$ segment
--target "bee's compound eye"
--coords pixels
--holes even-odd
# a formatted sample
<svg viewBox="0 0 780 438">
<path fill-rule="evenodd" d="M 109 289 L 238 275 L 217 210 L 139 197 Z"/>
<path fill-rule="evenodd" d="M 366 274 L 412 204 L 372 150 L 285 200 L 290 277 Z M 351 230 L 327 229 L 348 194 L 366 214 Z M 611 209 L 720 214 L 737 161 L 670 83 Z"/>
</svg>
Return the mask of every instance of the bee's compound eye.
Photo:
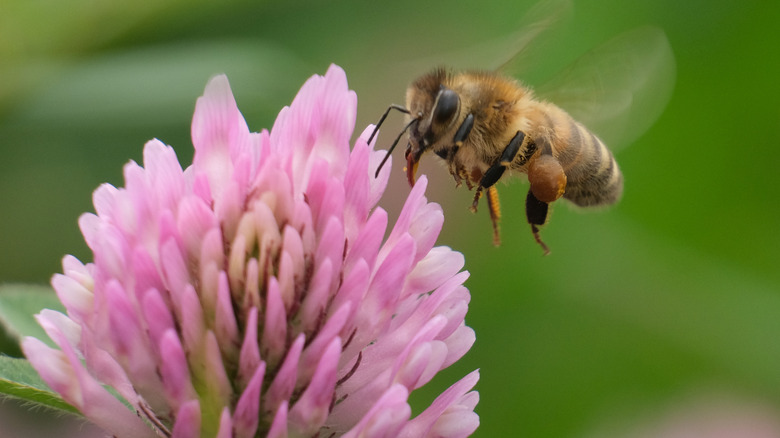
<svg viewBox="0 0 780 438">
<path fill-rule="evenodd" d="M 460 100 L 458 94 L 453 90 L 445 88 L 440 91 L 433 114 L 432 123 L 438 125 L 446 125 L 451 121 L 458 112 Z"/>
</svg>

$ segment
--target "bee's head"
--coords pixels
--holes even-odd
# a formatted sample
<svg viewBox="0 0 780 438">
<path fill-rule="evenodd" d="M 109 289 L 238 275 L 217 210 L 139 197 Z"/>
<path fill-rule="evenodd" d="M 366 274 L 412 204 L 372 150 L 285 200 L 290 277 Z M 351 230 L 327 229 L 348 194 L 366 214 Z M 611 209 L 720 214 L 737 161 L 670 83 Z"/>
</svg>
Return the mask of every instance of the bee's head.
<svg viewBox="0 0 780 438">
<path fill-rule="evenodd" d="M 410 184 L 414 184 L 414 176 L 421 156 L 429 150 L 437 148 L 434 146 L 452 147 L 446 140 L 442 146 L 440 142 L 453 128 L 460 115 L 461 100 L 457 92 L 445 86 L 446 72 L 440 68 L 433 72 L 420 78 L 411 85 L 407 92 L 407 106 L 411 120 L 409 125 L 409 143 L 406 150 L 407 172 Z"/>
<path fill-rule="evenodd" d="M 448 75 L 446 71 L 440 68 L 419 78 L 408 87 L 406 99 L 407 107 L 391 105 L 380 120 L 369 139 L 369 143 L 392 108 L 407 114 L 408 120 L 407 124 L 391 146 L 376 172 L 376 176 L 397 144 L 404 132 L 409 131 L 409 140 L 405 155 L 407 162 L 406 170 L 410 185 L 414 185 L 414 179 L 420 158 L 427 150 L 437 150 L 437 146 L 447 148 L 453 145 L 441 142 L 452 129 L 460 114 L 461 101 L 458 93 L 446 86 Z"/>
</svg>

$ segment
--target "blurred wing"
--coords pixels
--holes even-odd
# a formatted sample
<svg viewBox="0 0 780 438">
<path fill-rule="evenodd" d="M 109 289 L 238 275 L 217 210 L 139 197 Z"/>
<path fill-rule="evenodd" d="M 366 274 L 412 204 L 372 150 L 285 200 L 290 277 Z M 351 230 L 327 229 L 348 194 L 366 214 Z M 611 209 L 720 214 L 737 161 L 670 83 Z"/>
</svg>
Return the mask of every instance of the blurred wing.
<svg viewBox="0 0 780 438">
<path fill-rule="evenodd" d="M 649 128 L 661 114 L 671 95 L 675 80 L 675 61 L 670 45 L 663 31 L 653 27 L 641 27 L 622 34 L 585 54 L 547 83 L 536 90 L 538 96 L 559 106 L 597 135 L 612 149 L 630 144 Z"/>
<path fill-rule="evenodd" d="M 421 59 L 402 61 L 385 67 L 397 70 L 399 77 L 408 77 L 410 71 L 416 75 L 430 70 L 431 65 L 445 65 L 456 70 L 500 70 L 513 77 L 526 76 L 529 71 L 537 67 L 541 60 L 545 60 L 544 51 L 548 45 L 546 40 L 555 38 L 559 32 L 544 32 L 554 27 L 558 27 L 567 18 L 571 17 L 573 8 L 572 0 L 542 0 L 525 13 L 517 25 L 518 30 L 506 35 L 453 51 L 432 53 Z M 544 38 L 539 37 L 546 33 Z"/>
<path fill-rule="evenodd" d="M 543 59 L 537 54 L 544 49 L 544 45 L 539 42 L 539 36 L 549 29 L 558 25 L 572 16 L 573 5 L 571 0 L 542 0 L 531 8 L 523 17 L 518 24 L 519 31 L 509 37 L 509 50 L 503 52 L 513 54 L 504 60 L 496 70 L 504 72 L 515 77 L 522 77 L 529 67 L 533 66 L 537 63 L 529 61 Z"/>
</svg>

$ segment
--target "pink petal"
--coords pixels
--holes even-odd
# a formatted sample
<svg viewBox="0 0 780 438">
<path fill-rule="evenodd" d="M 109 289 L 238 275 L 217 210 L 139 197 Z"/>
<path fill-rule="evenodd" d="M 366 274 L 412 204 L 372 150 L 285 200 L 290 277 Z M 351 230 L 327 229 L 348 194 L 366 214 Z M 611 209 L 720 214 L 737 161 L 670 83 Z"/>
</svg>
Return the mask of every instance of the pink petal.
<svg viewBox="0 0 780 438">
<path fill-rule="evenodd" d="M 315 262 L 319 265 L 314 268 L 317 269 L 326 260 L 330 260 L 331 266 L 339 266 L 343 258 L 345 238 L 343 226 L 339 219 L 334 216 L 329 218 L 321 236 L 318 249 L 315 255 Z M 330 288 L 331 284 L 327 286 Z"/>
<path fill-rule="evenodd" d="M 51 281 L 52 286 L 55 290 L 58 297 L 68 311 L 77 321 L 82 322 L 91 315 L 93 308 L 93 293 L 72 277 L 59 274 L 55 274 Z"/>
<path fill-rule="evenodd" d="M 247 386 L 241 395 L 236 405 L 233 417 L 235 434 L 236 438 L 247 437 L 253 437 L 257 429 L 259 421 L 260 395 L 265 371 L 265 364 L 261 363 L 255 371 Z"/>
<path fill-rule="evenodd" d="M 176 317 L 179 322 L 182 340 L 185 350 L 189 352 L 201 350 L 204 341 L 206 330 L 204 318 L 204 313 L 201 307 L 199 298 L 196 291 L 193 286 L 188 284 L 184 288 L 179 297 L 179 308 Z"/>
<path fill-rule="evenodd" d="M 223 250 L 224 246 L 219 229 L 212 229 L 205 235 L 202 247 L 199 270 L 200 278 L 199 277 L 201 301 L 204 309 L 209 309 L 212 313 L 216 307 L 217 296 L 221 281 L 228 281 L 226 273 L 220 269 L 224 266 L 225 260 Z"/>
<path fill-rule="evenodd" d="M 265 321 L 265 325 L 261 341 L 261 354 L 270 366 L 275 367 L 282 355 L 285 349 L 285 340 L 287 335 L 286 316 L 277 281 L 272 277 L 268 282 Z"/>
<path fill-rule="evenodd" d="M 143 153 L 144 157 L 144 164 L 150 176 L 150 186 L 155 188 L 155 194 L 158 201 L 156 208 L 160 210 L 173 209 L 184 194 L 184 183 L 183 172 L 176 155 L 174 149 L 157 140 L 151 140 L 145 145 Z"/>
<path fill-rule="evenodd" d="M 357 325 L 363 329 L 356 334 L 356 341 L 363 345 L 373 339 L 389 320 L 394 310 L 404 279 L 404 274 L 409 271 L 415 251 L 415 244 L 411 236 L 407 234 L 397 239 L 397 243 L 381 264 L 375 273 L 356 319 Z"/>
<path fill-rule="evenodd" d="M 197 102 L 192 124 L 192 139 L 195 150 L 195 154 L 193 158 L 193 167 L 208 176 L 209 183 L 213 195 L 219 197 L 233 170 L 231 156 L 238 155 L 238 149 L 245 147 L 249 141 L 249 131 L 245 121 L 238 109 L 227 79 L 223 74 L 211 79 L 207 85 L 203 95 Z"/>
<path fill-rule="evenodd" d="M 351 332 L 354 327 L 353 317 L 358 312 L 361 301 L 367 292 L 370 278 L 370 274 L 368 266 L 365 261 L 361 259 L 355 264 L 353 269 L 345 276 L 343 282 L 336 295 L 331 305 L 331 309 L 339 309 L 348 304 L 351 311 L 346 319 L 345 330 Z M 363 345 L 356 347 L 359 349 Z M 358 353 L 355 349 L 354 354 Z M 347 333 L 345 337 L 350 335 Z"/>
<path fill-rule="evenodd" d="M 306 435 L 315 434 L 324 423 L 328 415 L 336 383 L 337 368 L 341 349 L 341 341 L 337 337 L 327 347 L 311 380 L 301 396 L 291 410 L 289 416 L 291 425 L 301 434 Z"/>
<path fill-rule="evenodd" d="M 473 433 L 479 423 L 478 416 L 472 411 L 479 398 L 472 395 L 477 393 L 466 393 L 479 381 L 479 371 L 474 371 L 454 384 L 443 393 L 424 411 L 407 424 L 399 436 L 405 438 L 415 438 L 425 436 L 458 437 L 465 437 Z M 443 415 L 447 413 L 455 414 L 457 415 Z"/>
<path fill-rule="evenodd" d="M 383 254 L 392 249 L 398 240 L 405 234 L 407 234 L 419 209 L 426 205 L 427 201 L 424 195 L 425 190 L 427 186 L 427 179 L 423 174 L 415 184 L 406 200 L 397 220 L 390 234 L 387 239 L 382 251 Z"/>
<path fill-rule="evenodd" d="M 318 266 L 310 282 L 308 292 L 303 301 L 300 313 L 302 321 L 302 330 L 306 333 L 313 333 L 322 323 L 322 319 L 325 315 L 331 297 L 334 268 L 330 259 L 326 258 Z"/>
<path fill-rule="evenodd" d="M 89 375 L 82 366 L 79 360 L 64 340 L 54 340 L 62 347 L 63 351 L 54 350 L 35 338 L 27 337 L 22 342 L 22 348 L 25 354 L 44 380 L 51 388 L 60 393 L 67 402 L 73 404 L 88 418 L 102 428 L 118 436 L 133 438 L 152 438 L 157 435 L 133 412 L 128 409 Z"/>
<path fill-rule="evenodd" d="M 431 249 L 425 257 L 418 262 L 407 278 L 406 288 L 408 295 L 413 296 L 436 289 L 445 281 L 451 278 L 459 272 L 464 267 L 464 258 L 462 254 L 454 251 L 446 247 L 437 247 Z"/>
<path fill-rule="evenodd" d="M 415 348 L 411 349 L 403 364 L 398 370 L 398 372 L 394 380 L 412 390 L 419 388 L 429 382 L 443 367 L 441 366 L 446 356 L 447 350 L 443 343 L 439 341 L 432 341 L 416 344 Z"/>
<path fill-rule="evenodd" d="M 380 438 L 395 438 L 411 414 L 411 410 L 407 402 L 408 392 L 404 386 L 400 385 L 392 385 L 382 396 L 350 431 L 342 436 L 344 438 L 373 437 Z"/>
<path fill-rule="evenodd" d="M 183 408 L 186 402 L 197 397 L 194 387 L 192 386 L 190 374 L 186 356 L 175 330 L 169 329 L 165 333 L 161 339 L 159 348 L 161 357 L 165 359 L 161 361 L 160 370 L 160 374 L 165 390 L 174 409 Z"/>
<path fill-rule="evenodd" d="M 300 235 L 303 248 L 310 248 L 314 246 L 316 237 L 315 236 L 312 212 L 307 202 L 299 201 L 294 204 L 292 216 L 290 220 L 290 224 Z"/>
<path fill-rule="evenodd" d="M 350 188 L 346 192 L 345 206 L 344 211 L 344 222 L 348 240 L 354 240 L 354 234 L 358 232 L 361 225 L 366 221 L 371 205 L 369 203 L 369 180 L 373 175 L 369 176 L 369 172 L 365 172 L 368 166 L 369 155 L 370 151 L 367 145 L 363 144 L 357 143 L 353 149 L 349 159 L 349 163 L 344 180 L 344 186 Z"/>
<path fill-rule="evenodd" d="M 461 272 L 447 280 L 433 292 L 420 297 L 416 295 L 412 295 L 406 298 L 403 304 L 405 305 L 396 315 L 391 324 L 392 329 L 396 330 L 403 326 L 406 331 L 414 332 L 436 314 L 442 314 L 447 317 L 448 324 L 442 331 L 442 339 L 448 336 L 462 324 L 468 302 L 469 296 L 462 284 L 468 276 L 468 272 Z"/>
<path fill-rule="evenodd" d="M 306 178 L 310 175 L 312 163 L 322 160 L 328 164 L 330 174 L 339 178 L 343 177 L 349 153 L 349 138 L 354 128 L 357 99 L 355 93 L 348 90 L 345 72 L 336 66 L 331 66 L 324 77 L 314 76 L 304 84 L 287 111 L 283 110 L 277 119 L 271 132 L 271 143 L 281 150 L 282 144 L 291 155 L 291 164 L 290 173 L 295 177 L 294 186 L 297 193 L 308 184 Z"/>
<path fill-rule="evenodd" d="M 213 404 L 226 406 L 230 404 L 232 393 L 232 387 L 223 363 L 220 352 L 218 343 L 213 332 L 209 331 L 205 337 L 205 347 L 202 359 L 204 367 L 204 378 L 209 396 Z"/>
<path fill-rule="evenodd" d="M 113 388 L 133 406 L 137 409 L 140 403 L 140 397 L 125 371 L 115 358 L 106 351 L 96 345 L 94 333 L 82 329 L 82 335 L 80 345 L 81 352 L 84 357 L 85 364 L 90 371 L 98 381 Z M 166 404 L 161 393 L 160 396 L 147 400 L 151 404 L 157 406 L 163 406 Z"/>
<path fill-rule="evenodd" d="M 35 318 L 41 326 L 46 332 L 50 338 L 55 339 L 56 336 L 60 336 L 67 341 L 70 346 L 75 349 L 79 346 L 81 339 L 81 326 L 60 312 L 48 309 L 43 309 Z"/>
<path fill-rule="evenodd" d="M 132 274 L 135 280 L 132 293 L 135 295 L 134 300 L 141 302 L 144 296 L 150 289 L 154 289 L 158 291 L 165 290 L 163 282 L 158 269 L 158 264 L 151 254 L 144 248 L 140 246 L 136 246 L 132 252 L 131 258 L 132 262 Z"/>
<path fill-rule="evenodd" d="M 288 400 L 295 388 L 298 376 L 298 366 L 300 357 L 304 344 L 304 335 L 299 335 L 290 347 L 286 357 L 285 358 L 269 388 L 265 397 L 264 408 L 266 411 L 275 412 L 283 400 Z"/>
<path fill-rule="evenodd" d="M 288 254 L 293 269 L 295 270 L 293 276 L 298 282 L 303 273 L 305 267 L 304 250 L 303 241 L 302 243 L 300 232 L 287 223 L 284 228 L 282 235 L 282 252 Z"/>
<path fill-rule="evenodd" d="M 288 401 L 284 399 L 280 404 L 275 414 L 267 435 L 267 438 L 288 438 L 287 422 L 288 406 Z"/>
<path fill-rule="evenodd" d="M 375 137 L 374 142 L 371 146 L 372 151 L 370 155 L 369 164 L 369 172 L 370 176 L 369 181 L 370 182 L 368 204 L 372 206 L 376 205 L 387 187 L 392 167 L 392 156 L 389 158 L 376 177 L 374 177 L 380 164 L 388 152 L 384 150 L 373 151 L 376 141 Z M 369 125 L 361 134 L 357 141 L 356 145 L 358 144 L 365 143 L 373 130 L 373 125 Z"/>
<path fill-rule="evenodd" d="M 473 329 L 472 329 L 464 324 L 451 335 L 445 341 L 447 348 L 447 356 L 442 365 L 442 369 L 448 367 L 461 358 L 468 352 L 473 345 L 476 339 L 476 335 Z"/>
<path fill-rule="evenodd" d="M 87 242 L 94 254 L 95 263 L 101 266 L 106 275 L 113 278 L 123 278 L 126 272 L 127 263 L 130 256 L 130 248 L 125 235 L 115 227 L 87 214 L 83 214 L 79 219 L 79 224 Z"/>
<path fill-rule="evenodd" d="M 258 307 L 261 305 L 260 290 L 260 272 L 259 263 L 256 258 L 252 258 L 247 262 L 246 271 L 246 281 L 245 279 L 246 288 L 244 291 L 244 295 L 241 299 L 241 304 L 242 308 L 247 309 L 253 307 Z"/>
<path fill-rule="evenodd" d="M 233 425 L 229 410 L 226 406 L 222 411 L 220 417 L 219 428 L 216 435 L 216 438 L 233 438 Z"/>
<path fill-rule="evenodd" d="M 94 286 L 94 281 L 88 268 L 75 257 L 71 255 L 66 255 L 62 261 L 63 273 L 67 276 L 72 278 L 84 287 L 89 289 Z"/>
<path fill-rule="evenodd" d="M 232 181 L 227 181 L 219 198 L 213 202 L 213 209 L 223 228 L 227 240 L 234 239 L 237 227 L 245 208 L 246 195 L 245 188 L 241 187 L 238 182 Z M 212 204 L 211 200 L 205 202 Z"/>
<path fill-rule="evenodd" d="M 349 241 L 347 256 L 344 262 L 344 271 L 348 272 L 357 260 L 364 260 L 372 267 L 376 261 L 378 252 L 383 240 L 388 221 L 387 214 L 383 209 L 377 207 L 371 215 L 363 228 L 352 241 Z"/>
<path fill-rule="evenodd" d="M 109 337 L 112 342 L 113 352 L 130 372 L 132 376 L 141 378 L 154 373 L 153 365 L 147 358 L 155 356 L 149 346 L 144 341 L 146 337 L 133 305 L 129 300 L 119 282 L 113 280 L 108 283 L 106 289 L 107 307 L 112 310 L 108 311 L 109 325 Z"/>
<path fill-rule="evenodd" d="M 237 356 L 238 352 L 236 347 L 239 342 L 239 331 L 238 324 L 232 302 L 227 277 L 222 275 L 219 282 L 216 310 L 215 315 L 215 333 L 222 349 L 226 356 L 232 357 Z"/>
<path fill-rule="evenodd" d="M 175 328 L 175 322 L 171 314 L 168 306 L 165 302 L 160 294 L 157 290 L 152 289 L 145 294 L 142 304 L 142 309 L 144 318 L 148 327 L 150 339 L 156 345 L 158 345 L 163 335 L 167 330 L 171 330 Z"/>
<path fill-rule="evenodd" d="M 323 227 L 327 224 L 330 217 L 335 216 L 340 219 L 341 214 L 345 200 L 345 190 L 343 185 L 336 179 L 328 175 L 328 167 L 323 163 L 319 163 L 312 170 L 306 192 L 307 199 L 315 225 L 315 232 L 320 236 L 323 231 Z"/>
<path fill-rule="evenodd" d="M 409 229 L 409 233 L 414 237 L 417 244 L 417 251 L 415 257 L 415 262 L 421 260 L 433 247 L 443 225 L 444 217 L 441 209 L 439 205 L 434 203 L 428 203 L 420 208 L 417 212 Z"/>
<path fill-rule="evenodd" d="M 337 336 L 342 330 L 347 320 L 351 313 L 351 305 L 347 302 L 337 310 L 327 320 L 314 339 L 304 350 L 299 371 L 301 379 L 305 382 L 309 380 L 317 368 L 321 358 L 330 344 L 336 339 L 341 343 L 341 339 Z"/>
<path fill-rule="evenodd" d="M 252 306 L 249 310 L 245 327 L 245 334 L 240 353 L 239 360 L 239 366 L 238 375 L 239 381 L 242 387 L 248 384 L 250 378 L 261 363 L 259 348 L 257 340 L 258 320 L 258 309 Z"/>
<path fill-rule="evenodd" d="M 186 262 L 177 243 L 173 239 L 169 239 L 162 244 L 160 262 L 166 285 L 166 289 L 170 291 L 173 304 L 177 313 L 181 307 L 180 300 L 185 288 L 191 284 Z"/>
<path fill-rule="evenodd" d="M 183 244 L 186 251 L 190 258 L 194 259 L 200 255 L 204 235 L 210 230 L 218 228 L 218 220 L 212 211 L 202 200 L 195 196 L 186 196 L 178 204 L 177 228 L 180 232 Z"/>
<path fill-rule="evenodd" d="M 22 340 L 21 345 L 25 355 L 44 381 L 55 391 L 61 394 L 65 400 L 77 407 L 83 406 L 84 402 L 82 394 L 71 365 L 68 361 L 67 356 L 61 351 L 48 346 L 37 338 L 27 337 Z"/>
<path fill-rule="evenodd" d="M 291 257 L 288 253 L 282 252 L 283 253 L 279 256 L 278 269 L 276 277 L 279 285 L 280 294 L 284 302 L 285 308 L 289 310 L 293 308 L 293 304 L 299 299 L 296 296 L 295 271 Z"/>
<path fill-rule="evenodd" d="M 110 184 L 104 183 L 99 186 L 93 193 L 92 197 L 92 201 L 96 211 L 97 217 L 109 218 L 114 217 L 114 210 L 118 189 Z"/>
<path fill-rule="evenodd" d="M 177 412 L 176 417 L 176 421 L 172 431 L 171 438 L 196 438 L 201 436 L 201 417 L 200 406 L 198 400 L 190 400 L 182 405 Z"/>
</svg>

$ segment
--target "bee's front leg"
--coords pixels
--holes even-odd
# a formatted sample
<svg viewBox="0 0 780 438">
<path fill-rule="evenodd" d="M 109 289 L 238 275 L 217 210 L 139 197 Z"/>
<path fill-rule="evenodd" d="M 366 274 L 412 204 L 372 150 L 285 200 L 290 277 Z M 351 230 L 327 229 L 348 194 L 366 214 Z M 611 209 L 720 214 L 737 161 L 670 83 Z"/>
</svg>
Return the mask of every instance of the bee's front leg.
<svg viewBox="0 0 780 438">
<path fill-rule="evenodd" d="M 453 138 L 453 156 L 456 151 L 461 146 L 468 136 L 472 129 L 474 125 L 474 114 L 468 114 L 457 130 Z"/>
<path fill-rule="evenodd" d="M 469 190 L 473 189 L 471 183 L 468 179 L 468 174 L 464 166 L 457 158 L 457 154 L 466 139 L 470 133 L 474 125 L 474 115 L 469 113 L 461 124 L 453 137 L 452 145 L 446 148 L 435 151 L 436 154 L 447 162 L 449 172 L 453 177 L 456 183 L 456 187 L 460 186 L 465 179 Z"/>
</svg>

